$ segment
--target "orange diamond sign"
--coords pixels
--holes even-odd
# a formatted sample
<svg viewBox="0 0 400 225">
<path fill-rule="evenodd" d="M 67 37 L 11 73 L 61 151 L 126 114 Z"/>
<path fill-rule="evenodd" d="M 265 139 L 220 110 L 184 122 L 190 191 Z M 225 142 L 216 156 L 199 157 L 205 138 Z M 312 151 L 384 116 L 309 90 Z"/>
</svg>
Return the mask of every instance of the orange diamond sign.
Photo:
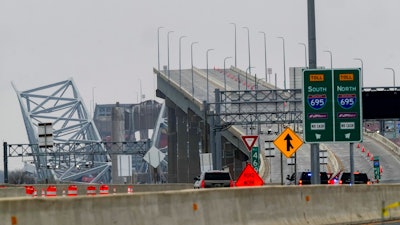
<svg viewBox="0 0 400 225">
<path fill-rule="evenodd" d="M 289 128 L 286 128 L 273 142 L 276 147 L 288 158 L 290 158 L 298 149 L 303 143 L 303 141 L 294 131 Z"/>
</svg>

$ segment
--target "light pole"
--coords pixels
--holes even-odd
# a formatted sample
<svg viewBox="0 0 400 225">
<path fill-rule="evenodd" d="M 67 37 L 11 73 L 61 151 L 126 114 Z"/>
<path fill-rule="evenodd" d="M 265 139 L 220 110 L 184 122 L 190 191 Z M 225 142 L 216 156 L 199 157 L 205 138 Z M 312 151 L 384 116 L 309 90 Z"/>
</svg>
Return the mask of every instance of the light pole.
<svg viewBox="0 0 400 225">
<path fill-rule="evenodd" d="M 391 70 L 393 75 L 393 85 L 394 91 L 396 86 L 395 83 L 395 70 L 392 68 L 387 68 L 389 67 L 383 69 Z M 393 138 L 396 138 L 396 133 L 397 135 L 396 128 L 396 121 L 393 121 L 394 133 Z"/>
<path fill-rule="evenodd" d="M 332 52 L 328 50 L 323 51 L 329 53 L 330 57 L 330 63 L 331 71 L 333 67 L 332 60 Z"/>
<path fill-rule="evenodd" d="M 307 47 L 305 43 L 298 43 L 299 45 L 303 45 L 304 46 L 305 60 L 305 68 L 308 68 L 307 63 Z"/>
<path fill-rule="evenodd" d="M 262 31 L 259 31 L 259 33 L 263 34 L 264 40 L 264 53 L 265 69 L 265 79 L 267 83 L 268 81 L 267 77 L 268 75 L 267 59 L 267 55 L 266 40 L 266 33 Z"/>
<path fill-rule="evenodd" d="M 193 45 L 199 43 L 197 42 L 192 42 L 191 45 L 191 72 L 192 88 L 192 95 L 194 98 L 194 82 L 193 67 Z"/>
<path fill-rule="evenodd" d="M 168 31 L 167 36 L 167 51 L 168 57 L 167 55 L 168 61 L 168 79 L 170 79 L 170 71 L 169 56 L 169 37 L 170 33 L 172 33 L 175 31 Z"/>
<path fill-rule="evenodd" d="M 284 37 L 278 37 L 276 38 L 282 39 L 283 45 L 283 61 L 284 77 L 284 89 L 286 89 L 286 73 L 285 58 L 285 41 Z"/>
<path fill-rule="evenodd" d="M 237 67 L 237 37 L 236 32 L 237 34 L 236 29 L 236 24 L 234 23 L 229 23 L 233 25 L 234 25 L 234 47 L 235 51 L 234 49 L 235 53 L 235 67 Z"/>
<path fill-rule="evenodd" d="M 250 75 L 251 73 L 251 60 L 250 55 L 251 57 L 250 50 L 250 35 L 249 28 L 247 27 L 242 27 L 247 30 L 248 42 L 248 52 L 249 64 L 249 68 L 248 66 L 249 70 Z M 247 79 L 246 82 L 247 84 Z"/>
<path fill-rule="evenodd" d="M 94 89 L 97 87 L 92 87 L 92 102 L 93 106 L 92 104 L 93 110 L 91 113 L 92 113 L 92 120 L 94 118 L 95 108 L 95 100 Z"/>
<path fill-rule="evenodd" d="M 248 67 L 246 70 L 246 91 L 248 88 L 248 70 L 249 72 L 250 73 L 251 68 L 255 68 L 256 67 Z"/>
<path fill-rule="evenodd" d="M 161 26 L 162 27 L 158 27 L 157 32 L 157 39 L 158 53 L 158 70 L 160 73 L 160 48 L 159 39 L 159 35 L 160 29 L 165 28 Z"/>
<path fill-rule="evenodd" d="M 179 85 L 181 88 L 181 40 L 187 36 L 181 36 L 179 39 Z"/>
<path fill-rule="evenodd" d="M 391 70 L 393 74 L 393 87 L 396 87 L 395 82 L 395 70 L 392 68 L 385 68 L 383 69 Z"/>
<path fill-rule="evenodd" d="M 354 58 L 352 59 L 360 61 L 361 65 L 361 84 L 363 88 L 364 86 L 363 79 L 364 81 L 363 72 L 363 60 L 360 58 Z"/>
<path fill-rule="evenodd" d="M 226 92 L 226 60 L 231 58 L 233 57 L 225 57 L 224 60 L 224 71 L 223 69 L 224 73 L 224 89 Z"/>
<path fill-rule="evenodd" d="M 209 80 L 208 65 L 208 53 L 213 50 L 215 49 L 207 49 L 206 54 L 206 65 L 207 63 L 206 67 L 206 71 L 207 77 L 206 75 L 207 79 L 207 102 L 209 102 Z"/>
</svg>

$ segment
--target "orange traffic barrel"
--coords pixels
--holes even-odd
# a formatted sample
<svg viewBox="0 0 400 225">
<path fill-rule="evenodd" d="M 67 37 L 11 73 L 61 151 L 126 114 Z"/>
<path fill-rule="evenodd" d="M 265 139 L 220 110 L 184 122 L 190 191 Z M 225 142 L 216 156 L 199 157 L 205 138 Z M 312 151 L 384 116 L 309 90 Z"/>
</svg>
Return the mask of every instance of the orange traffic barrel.
<svg viewBox="0 0 400 225">
<path fill-rule="evenodd" d="M 56 191 L 56 186 L 52 185 L 51 185 L 47 187 L 46 196 L 47 197 L 53 197 L 57 196 Z"/>
<path fill-rule="evenodd" d="M 26 196 L 32 196 L 34 194 L 35 188 L 32 186 L 25 186 L 25 190 Z"/>
<path fill-rule="evenodd" d="M 128 186 L 128 192 L 129 194 L 133 193 L 133 186 Z"/>
<path fill-rule="evenodd" d="M 99 188 L 99 194 L 102 195 L 108 195 L 109 193 L 109 189 L 108 185 L 103 184 L 103 186 L 102 184 Z"/>
<path fill-rule="evenodd" d="M 68 186 L 67 195 L 69 197 L 74 197 L 78 195 L 78 189 L 76 185 L 70 185 Z"/>
<path fill-rule="evenodd" d="M 89 196 L 95 196 L 96 194 L 96 187 L 94 186 L 89 186 L 88 185 L 86 194 Z"/>
</svg>

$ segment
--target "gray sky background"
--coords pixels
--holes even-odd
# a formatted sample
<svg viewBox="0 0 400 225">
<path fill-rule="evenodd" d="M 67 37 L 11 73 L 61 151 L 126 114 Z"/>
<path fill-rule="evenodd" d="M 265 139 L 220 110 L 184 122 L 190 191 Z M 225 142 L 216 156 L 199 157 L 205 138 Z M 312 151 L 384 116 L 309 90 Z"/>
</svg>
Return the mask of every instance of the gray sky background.
<svg viewBox="0 0 400 225">
<path fill-rule="evenodd" d="M 154 99 L 156 86 L 153 67 L 157 67 L 157 27 L 164 26 L 160 33 L 160 51 L 161 65 L 167 65 L 167 32 L 172 30 L 170 37 L 170 69 L 178 69 L 179 37 L 183 35 L 187 36 L 182 42 L 182 68 L 190 69 L 190 44 L 195 41 L 200 43 L 193 48 L 194 66 L 201 68 L 206 68 L 206 51 L 211 48 L 216 49 L 209 53 L 209 67 L 223 67 L 223 59 L 228 56 L 234 57 L 234 27 L 231 23 L 237 23 L 237 66 L 245 71 L 248 65 L 247 31 L 242 27 L 247 26 L 250 31 L 251 56 L 252 72 L 264 77 L 264 45 L 263 36 L 259 31 L 267 32 L 267 51 L 268 65 L 278 76 L 278 86 L 283 87 L 283 58 L 282 41 L 276 37 L 281 36 L 285 38 L 287 75 L 289 67 L 304 66 L 304 47 L 298 43 L 307 43 L 307 0 L 254 0 L 250 1 L 228 0 L 205 0 L 201 1 L 183 0 L 148 0 L 144 1 L 132 0 L 73 0 L 65 1 L 43 0 L 0 0 L 0 139 L 9 143 L 27 143 L 27 137 L 16 95 L 11 85 L 12 80 L 21 91 L 64 80 L 72 77 L 77 85 L 88 109 L 92 103 L 105 104 L 118 102 L 125 103 L 137 103 L 140 90 L 140 82 L 146 99 Z M 383 68 L 391 67 L 400 74 L 400 34 L 399 29 L 400 13 L 400 0 L 315 0 L 317 44 L 317 66 L 330 67 L 330 55 L 323 50 L 330 50 L 333 54 L 333 66 L 338 68 L 361 67 L 361 63 L 352 58 L 361 58 L 364 63 L 364 86 L 393 86 L 392 72 Z M 234 59 L 227 60 L 227 66 L 234 65 Z M 1 160 L 0 169 L 4 166 Z"/>
</svg>

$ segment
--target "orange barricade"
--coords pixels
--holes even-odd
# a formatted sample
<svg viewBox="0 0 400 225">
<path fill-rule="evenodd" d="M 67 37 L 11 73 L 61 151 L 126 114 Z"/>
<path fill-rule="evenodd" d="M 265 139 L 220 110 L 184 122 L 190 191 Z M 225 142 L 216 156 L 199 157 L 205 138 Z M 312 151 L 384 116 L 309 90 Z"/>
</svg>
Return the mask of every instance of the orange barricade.
<svg viewBox="0 0 400 225">
<path fill-rule="evenodd" d="M 95 196 L 96 194 L 96 187 L 94 186 L 88 186 L 87 189 L 87 195 L 90 196 Z"/>
<path fill-rule="evenodd" d="M 56 190 L 56 186 L 51 185 L 49 186 L 48 187 L 46 193 L 46 197 L 56 197 L 57 195 Z"/>
<path fill-rule="evenodd" d="M 69 185 L 68 188 L 67 196 L 70 197 L 74 197 L 78 195 L 78 190 L 76 185 Z"/>
<path fill-rule="evenodd" d="M 99 188 L 99 194 L 102 195 L 108 195 L 109 193 L 109 189 L 108 185 L 103 184 L 103 186 L 102 184 Z"/>
</svg>

